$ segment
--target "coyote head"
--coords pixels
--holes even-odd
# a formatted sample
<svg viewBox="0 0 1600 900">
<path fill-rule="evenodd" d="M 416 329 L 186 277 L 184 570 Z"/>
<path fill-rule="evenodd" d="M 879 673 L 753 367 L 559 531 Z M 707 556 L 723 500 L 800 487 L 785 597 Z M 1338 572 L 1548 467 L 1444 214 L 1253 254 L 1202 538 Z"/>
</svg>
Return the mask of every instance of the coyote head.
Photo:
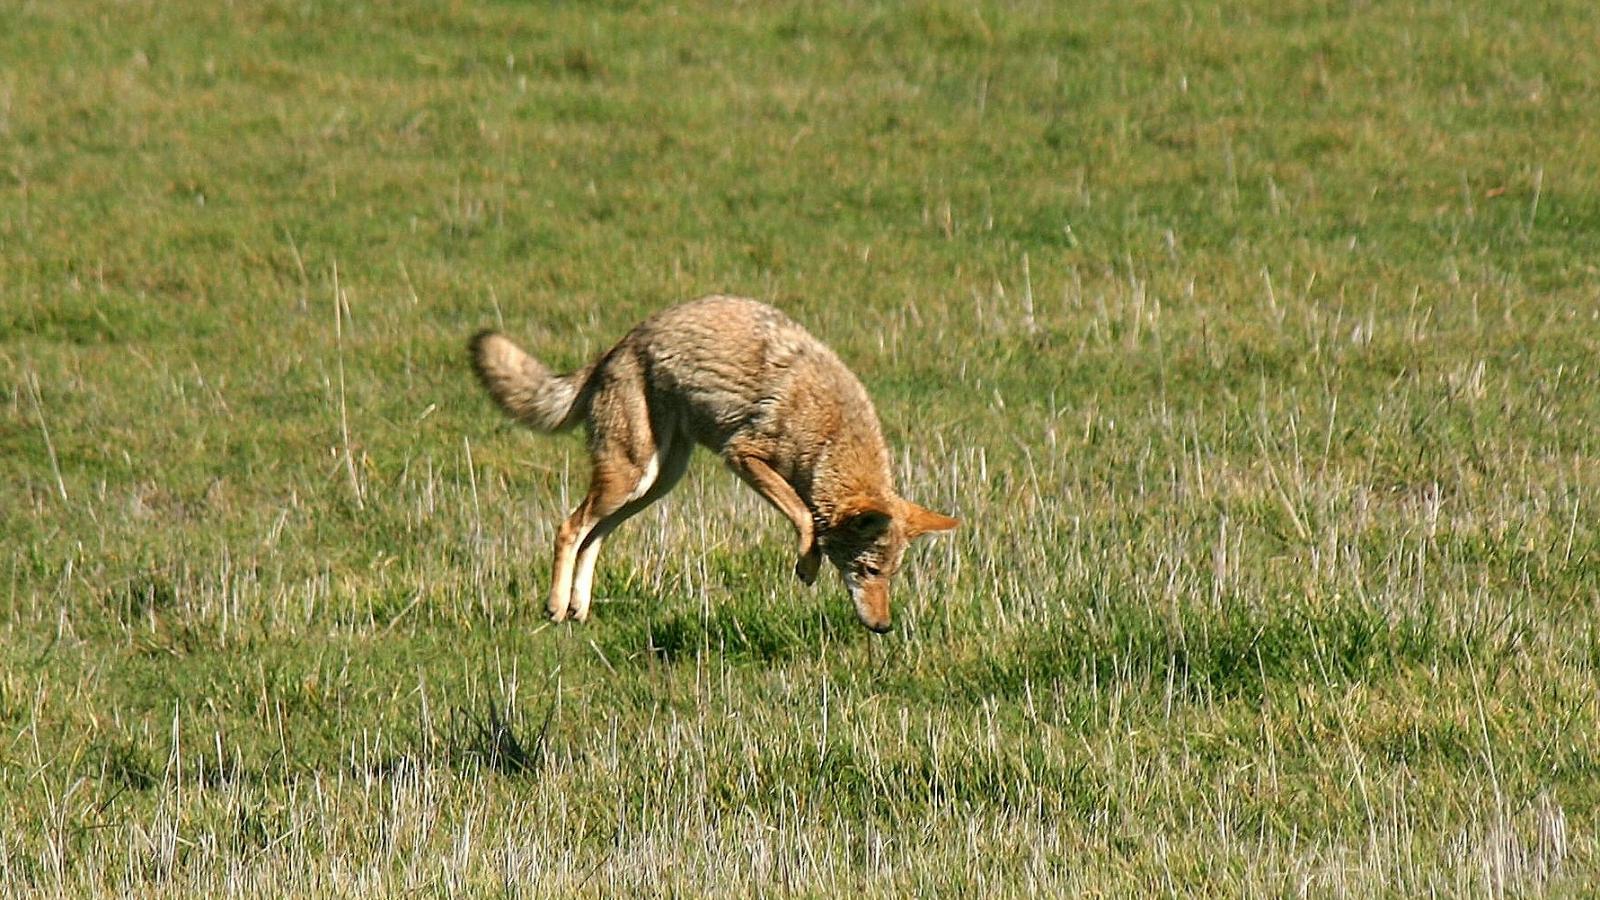
<svg viewBox="0 0 1600 900">
<path fill-rule="evenodd" d="M 836 510 L 831 523 L 819 536 L 820 549 L 840 571 L 861 622 L 875 633 L 887 632 L 891 626 L 889 599 L 890 583 L 911 540 L 923 534 L 955 528 L 957 520 L 898 497 L 878 498 L 859 496 L 847 501 Z"/>
</svg>

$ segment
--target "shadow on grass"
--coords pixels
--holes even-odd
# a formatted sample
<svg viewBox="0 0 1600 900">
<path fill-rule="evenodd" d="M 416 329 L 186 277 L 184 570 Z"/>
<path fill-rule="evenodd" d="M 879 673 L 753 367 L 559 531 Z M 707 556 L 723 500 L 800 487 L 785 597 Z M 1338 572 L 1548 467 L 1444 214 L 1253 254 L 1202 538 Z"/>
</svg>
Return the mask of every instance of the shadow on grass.
<svg viewBox="0 0 1600 900">
<path fill-rule="evenodd" d="M 730 598 L 708 610 L 635 606 L 639 613 L 621 618 L 609 614 L 603 631 L 598 630 L 595 639 L 609 658 L 640 663 L 656 662 L 670 664 L 693 659 L 703 651 L 726 659 L 756 663 L 772 663 L 815 652 L 823 646 L 860 640 L 866 633 L 845 610 L 832 609 L 824 602 L 793 605 Z"/>
</svg>

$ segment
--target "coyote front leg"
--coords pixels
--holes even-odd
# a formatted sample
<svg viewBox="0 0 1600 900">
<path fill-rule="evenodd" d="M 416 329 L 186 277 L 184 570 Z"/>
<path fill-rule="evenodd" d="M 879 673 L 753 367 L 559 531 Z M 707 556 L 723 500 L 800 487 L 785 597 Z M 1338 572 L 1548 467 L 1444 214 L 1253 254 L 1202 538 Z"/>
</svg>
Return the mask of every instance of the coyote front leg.
<svg viewBox="0 0 1600 900">
<path fill-rule="evenodd" d="M 807 585 L 813 584 L 818 574 L 821 562 L 821 553 L 816 543 L 811 512 L 790 484 L 780 476 L 764 461 L 753 456 L 731 454 L 726 458 L 730 467 L 765 499 L 791 520 L 798 533 L 798 547 L 799 557 L 794 570 L 797 577 Z"/>
</svg>

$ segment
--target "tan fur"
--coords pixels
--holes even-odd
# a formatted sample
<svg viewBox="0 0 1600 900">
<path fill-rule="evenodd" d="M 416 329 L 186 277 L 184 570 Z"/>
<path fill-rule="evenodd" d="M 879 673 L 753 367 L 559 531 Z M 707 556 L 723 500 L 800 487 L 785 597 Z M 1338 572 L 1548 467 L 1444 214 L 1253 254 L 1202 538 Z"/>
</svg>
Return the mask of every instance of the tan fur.
<svg viewBox="0 0 1600 900">
<path fill-rule="evenodd" d="M 561 431 L 575 425 L 579 394 L 594 365 L 566 375 L 557 376 L 506 338 L 486 330 L 475 336 L 472 343 L 472 359 L 479 378 L 507 414 L 530 427 L 543 431 Z"/>
<path fill-rule="evenodd" d="M 592 465 L 589 493 L 558 530 L 548 611 L 554 620 L 587 618 L 595 563 L 602 540 L 620 524 L 668 492 L 683 473 L 695 443 L 706 446 L 795 525 L 799 541 L 796 574 L 809 585 L 815 578 L 824 555 L 839 568 L 863 624 L 880 633 L 891 627 L 887 587 L 911 538 L 956 526 L 957 521 L 900 498 L 895 491 L 888 453 L 873 406 L 863 386 L 830 349 L 776 309 L 748 299 L 712 296 L 668 308 L 645 320 L 596 361 L 572 374 L 556 375 L 500 334 L 481 332 L 471 343 L 475 370 L 493 398 L 512 417 L 539 430 L 556 431 L 585 420 Z"/>
</svg>

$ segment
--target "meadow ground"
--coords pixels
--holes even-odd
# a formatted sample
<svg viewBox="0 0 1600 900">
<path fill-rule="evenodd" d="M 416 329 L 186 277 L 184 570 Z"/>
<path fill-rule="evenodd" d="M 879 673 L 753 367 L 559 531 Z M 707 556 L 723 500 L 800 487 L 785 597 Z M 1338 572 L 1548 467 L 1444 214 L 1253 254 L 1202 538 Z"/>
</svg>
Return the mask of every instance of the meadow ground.
<svg viewBox="0 0 1600 900">
<path fill-rule="evenodd" d="M 8 2 L 0 48 L 0 895 L 715 894 L 1578 895 L 1600 882 L 1600 558 L 1600 272 L 1600 27 L 1589 2 L 1211 2 L 707 4 Z M 910 556 L 887 637 L 860 628 L 834 576 L 808 591 L 792 579 L 788 525 L 702 453 L 680 490 L 614 539 L 587 627 L 548 627 L 540 617 L 554 526 L 584 486 L 582 442 L 533 436 L 504 423 L 470 378 L 463 343 L 477 327 L 499 324 L 556 366 L 577 365 L 658 306 L 716 290 L 777 303 L 834 346 L 875 394 L 906 493 L 965 521 Z"/>
</svg>

